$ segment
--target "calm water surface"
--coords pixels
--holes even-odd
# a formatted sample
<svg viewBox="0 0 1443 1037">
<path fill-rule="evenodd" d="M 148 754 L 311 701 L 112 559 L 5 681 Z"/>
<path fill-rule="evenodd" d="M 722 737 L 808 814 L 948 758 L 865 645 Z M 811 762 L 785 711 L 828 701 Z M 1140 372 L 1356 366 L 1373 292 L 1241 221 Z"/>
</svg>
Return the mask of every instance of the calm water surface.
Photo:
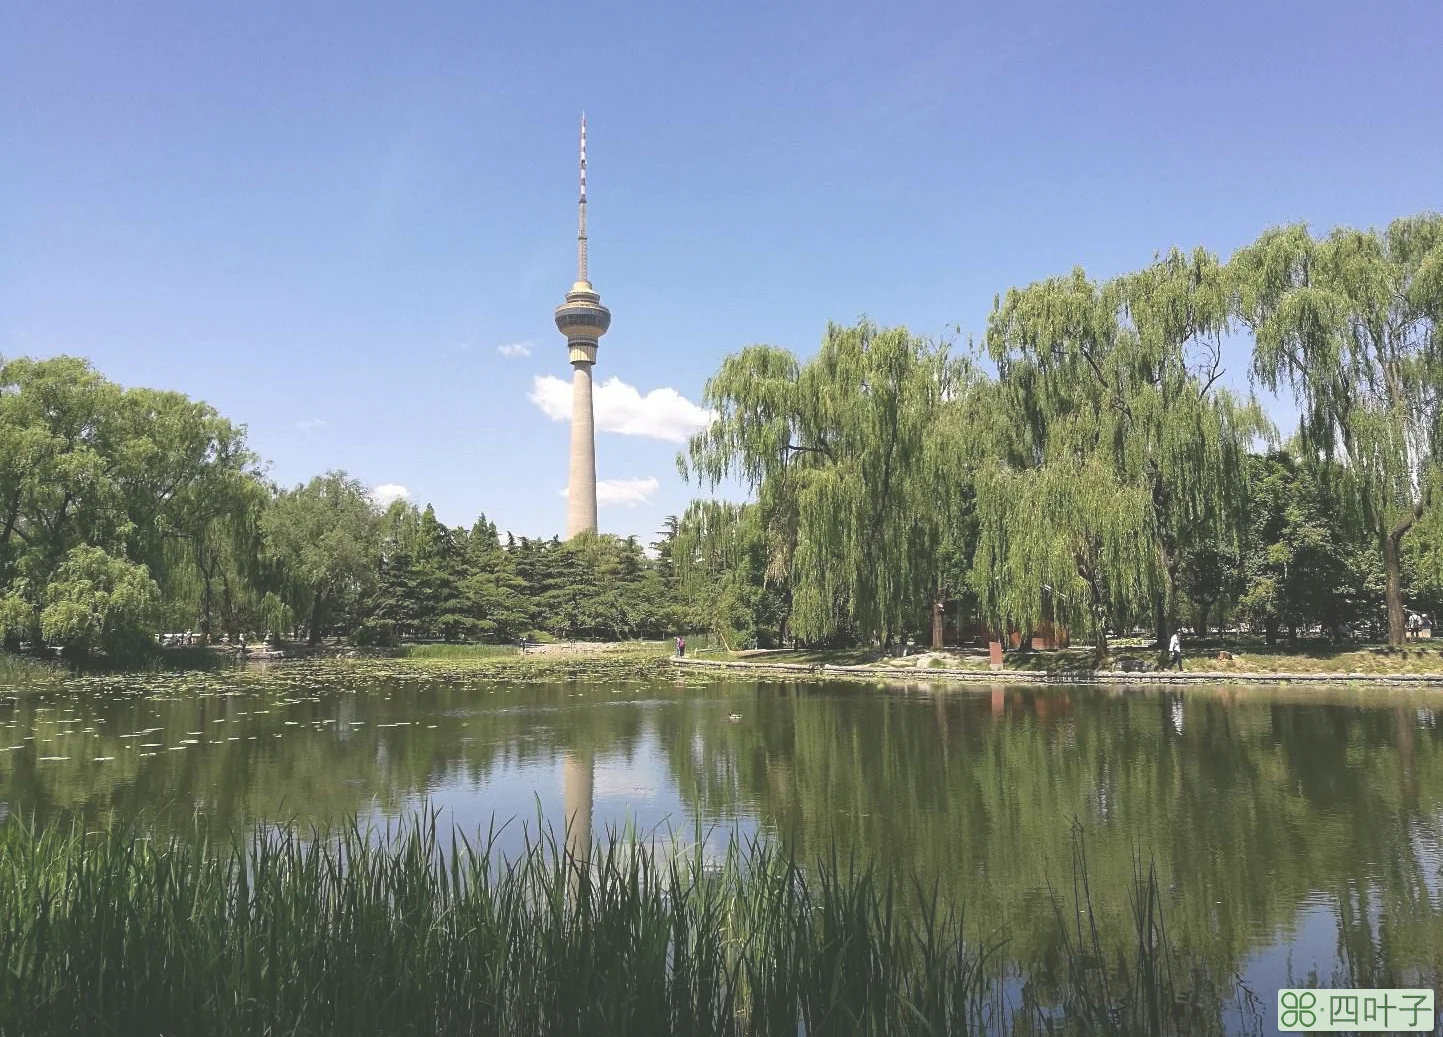
<svg viewBox="0 0 1443 1037">
<path fill-rule="evenodd" d="M 1157 863 L 1174 940 L 1205 956 L 1221 976 L 1237 971 L 1266 999 L 1290 980 L 1365 986 L 1437 981 L 1443 952 L 1443 692 L 1214 689 L 1156 690 L 966 688 L 900 691 L 827 684 L 503 684 L 447 673 L 286 667 L 228 677 L 159 677 L 72 682 L 43 692 L 0 693 L 0 813 L 35 818 L 40 824 L 137 816 L 163 828 L 201 812 L 210 823 L 231 826 L 271 820 L 323 824 L 353 815 L 383 823 L 428 806 L 469 832 L 514 817 L 502 841 L 563 817 L 564 805 L 588 811 L 595 833 L 624 825 L 691 835 L 699 824 L 719 844 L 733 831 L 779 839 L 805 857 L 832 847 L 918 874 L 965 902 L 975 930 L 1005 938 L 1008 957 L 1036 964 L 1058 955 L 1055 897 L 1072 904 L 1074 828 L 1085 847 L 1092 893 L 1107 933 L 1123 938 L 1135 865 Z"/>
</svg>

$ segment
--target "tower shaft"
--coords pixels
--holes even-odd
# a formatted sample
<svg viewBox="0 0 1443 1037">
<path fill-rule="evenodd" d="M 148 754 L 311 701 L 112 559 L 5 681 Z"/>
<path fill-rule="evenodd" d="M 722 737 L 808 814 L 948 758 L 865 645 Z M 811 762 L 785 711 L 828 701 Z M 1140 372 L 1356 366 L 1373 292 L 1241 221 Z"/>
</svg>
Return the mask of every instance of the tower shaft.
<svg viewBox="0 0 1443 1037">
<path fill-rule="evenodd" d="M 567 539 L 585 531 L 597 529 L 596 477 L 592 369 L 592 363 L 581 361 L 573 364 L 572 396 L 572 416 L 568 494 Z"/>
</svg>

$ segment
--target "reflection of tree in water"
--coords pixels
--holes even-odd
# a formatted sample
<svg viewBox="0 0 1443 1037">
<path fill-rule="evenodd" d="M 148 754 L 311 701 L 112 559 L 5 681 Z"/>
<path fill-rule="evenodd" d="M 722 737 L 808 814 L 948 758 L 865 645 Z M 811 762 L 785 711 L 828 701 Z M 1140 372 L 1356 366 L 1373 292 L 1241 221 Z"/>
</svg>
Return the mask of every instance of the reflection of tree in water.
<svg viewBox="0 0 1443 1037">
<path fill-rule="evenodd" d="M 1222 971 L 1236 966 L 1249 950 L 1288 935 L 1307 896 L 1323 891 L 1339 902 L 1367 888 L 1377 900 L 1372 915 L 1352 913 L 1343 929 L 1392 962 L 1443 964 L 1443 922 L 1430 897 L 1418 837 L 1443 846 L 1443 741 L 1437 728 L 1419 728 L 1414 709 L 1375 693 L 1347 704 L 1231 699 L 1226 695 L 1013 689 L 943 693 L 926 702 L 868 690 L 831 693 L 763 686 L 736 725 L 704 703 L 659 714 L 658 735 L 683 796 L 704 818 L 754 810 L 803 859 L 838 845 L 897 869 L 913 870 L 964 902 L 977 929 L 1007 934 L 1010 953 L 1026 961 L 1053 959 L 1059 952 L 1049 884 L 1071 898 L 1069 821 L 1085 825 L 1091 887 L 1104 924 L 1118 938 L 1130 932 L 1129 899 L 1135 860 L 1154 858 L 1164 879 L 1169 928 L 1180 943 L 1206 954 Z M 1375 932 L 1352 923 L 1370 918 Z"/>
<path fill-rule="evenodd" d="M 602 706 L 575 697 L 583 685 L 409 684 L 405 686 L 374 685 L 357 694 L 328 692 L 303 698 L 273 694 L 208 695 L 201 697 L 107 699 L 62 696 L 19 700 L 0 720 L 14 723 L 10 745 L 32 732 L 53 742 L 0 754 L 0 796 L 12 811 L 45 823 L 72 816 L 93 825 L 106 819 L 144 816 L 164 829 L 199 812 L 221 829 L 241 828 L 258 819 L 324 825 L 353 814 L 398 811 L 448 781 L 478 783 L 503 765 L 548 764 L 567 751 L 633 753 L 644 729 L 644 707 L 609 695 Z M 75 733 L 56 735 L 66 708 L 75 709 Z M 196 745 L 170 750 L 193 732 L 201 732 Z M 120 737 L 153 728 L 161 729 L 140 738 Z M 142 742 L 163 742 L 158 749 L 139 749 Z M 48 754 L 67 759 L 41 761 Z"/>
</svg>

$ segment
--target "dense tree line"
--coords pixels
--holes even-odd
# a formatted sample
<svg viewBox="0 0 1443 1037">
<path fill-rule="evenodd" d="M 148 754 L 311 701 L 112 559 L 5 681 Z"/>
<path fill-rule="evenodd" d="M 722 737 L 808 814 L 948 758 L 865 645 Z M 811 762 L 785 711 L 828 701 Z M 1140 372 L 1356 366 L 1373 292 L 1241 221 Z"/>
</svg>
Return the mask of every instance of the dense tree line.
<svg viewBox="0 0 1443 1037">
<path fill-rule="evenodd" d="M 1443 217 L 1424 214 L 1376 231 L 1337 230 L 1320 238 L 1297 226 L 1271 231 L 1224 262 L 1204 250 L 1167 252 L 1139 271 L 1099 281 L 1079 270 L 1006 293 L 996 301 L 983 342 L 964 351 L 870 322 L 828 327 L 818 354 L 804 361 L 777 346 L 753 345 L 725 359 L 702 395 L 717 416 L 677 460 L 682 473 L 712 487 L 731 477 L 751 489 L 749 504 L 700 499 L 662 529 L 650 555 L 635 538 L 518 539 L 485 519 L 453 529 L 406 500 L 380 510 L 360 483 L 336 471 L 289 489 L 267 482 L 239 427 L 182 394 L 118 387 L 77 358 L 0 361 L 0 642 L 83 653 L 136 651 L 159 630 L 193 628 L 210 637 L 269 631 L 312 641 L 331 633 L 377 644 L 407 638 L 507 640 L 529 635 L 618 639 L 703 629 L 730 646 L 789 642 L 879 643 L 1063 626 L 1106 649 L 1109 632 L 1144 627 L 1163 640 L 1180 623 L 1202 630 L 1242 621 L 1271 639 L 1318 626 L 1338 638 L 1382 622 L 1392 643 L 1402 642 L 1407 608 L 1433 613 L 1443 601 L 1443 530 L 1433 502 L 1440 477 L 1439 388 L 1443 383 Z M 1298 401 L 1298 428 L 1277 430 L 1253 398 L 1224 387 L 1224 342 L 1242 336 L 1252 341 L 1251 379 Z"/>
<path fill-rule="evenodd" d="M 1145 626 L 1163 643 L 1174 627 L 1242 620 L 1271 637 L 1318 625 L 1338 636 L 1383 617 L 1391 644 L 1402 643 L 1407 608 L 1433 610 L 1438 600 L 1439 391 L 1443 384 L 1443 216 L 1402 218 L 1380 232 L 1339 229 L 1317 238 L 1303 226 L 1274 229 L 1224 262 L 1205 250 L 1168 252 L 1138 271 L 1098 282 L 1080 270 L 1008 292 L 997 300 L 981 347 L 963 355 L 897 328 L 829 326 L 820 352 L 805 363 L 776 346 L 752 346 L 726 359 L 702 395 L 718 418 L 693 438 L 679 466 L 706 486 L 737 477 L 756 497 L 719 536 L 749 537 L 764 560 L 764 582 L 791 602 L 783 621 L 802 640 L 887 642 L 913 634 L 942 641 L 947 607 L 974 618 L 974 631 L 994 634 L 1058 623 L 1106 645 L 1109 631 Z M 1224 342 L 1239 335 L 1252 338 L 1251 379 L 1298 401 L 1299 428 L 1279 431 L 1253 399 L 1224 388 Z"/>
<path fill-rule="evenodd" d="M 592 535 L 565 542 L 504 536 L 483 516 L 469 528 L 450 528 L 406 500 L 379 509 L 362 483 L 334 471 L 292 488 L 275 487 L 265 478 L 239 427 L 181 394 L 117 387 L 79 359 L 0 362 L 0 639 L 8 649 L 127 656 L 147 653 L 158 632 L 193 630 L 206 640 L 270 634 L 313 642 L 330 633 L 376 644 L 402 639 L 501 640 L 541 636 L 618 639 L 667 636 L 685 623 L 677 581 L 667 561 L 649 560 L 638 540 Z"/>
</svg>

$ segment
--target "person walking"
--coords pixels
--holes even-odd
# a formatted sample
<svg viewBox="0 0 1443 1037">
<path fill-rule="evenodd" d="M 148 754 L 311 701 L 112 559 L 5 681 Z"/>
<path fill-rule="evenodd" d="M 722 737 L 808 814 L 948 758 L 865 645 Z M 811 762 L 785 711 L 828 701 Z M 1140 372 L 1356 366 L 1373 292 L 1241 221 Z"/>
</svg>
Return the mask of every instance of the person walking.
<svg viewBox="0 0 1443 1037">
<path fill-rule="evenodd" d="M 680 658 L 682 655 L 682 639 L 678 634 L 674 640 L 676 657 Z"/>
<path fill-rule="evenodd" d="M 685 636 L 679 637 L 679 655 L 683 657 L 685 656 L 686 644 Z"/>
<path fill-rule="evenodd" d="M 1175 663 L 1179 671 L 1183 670 L 1182 652 L 1179 632 L 1175 630 L 1171 636 L 1169 644 L 1169 652 L 1170 660 L 1167 669 L 1171 669 Z"/>
</svg>

